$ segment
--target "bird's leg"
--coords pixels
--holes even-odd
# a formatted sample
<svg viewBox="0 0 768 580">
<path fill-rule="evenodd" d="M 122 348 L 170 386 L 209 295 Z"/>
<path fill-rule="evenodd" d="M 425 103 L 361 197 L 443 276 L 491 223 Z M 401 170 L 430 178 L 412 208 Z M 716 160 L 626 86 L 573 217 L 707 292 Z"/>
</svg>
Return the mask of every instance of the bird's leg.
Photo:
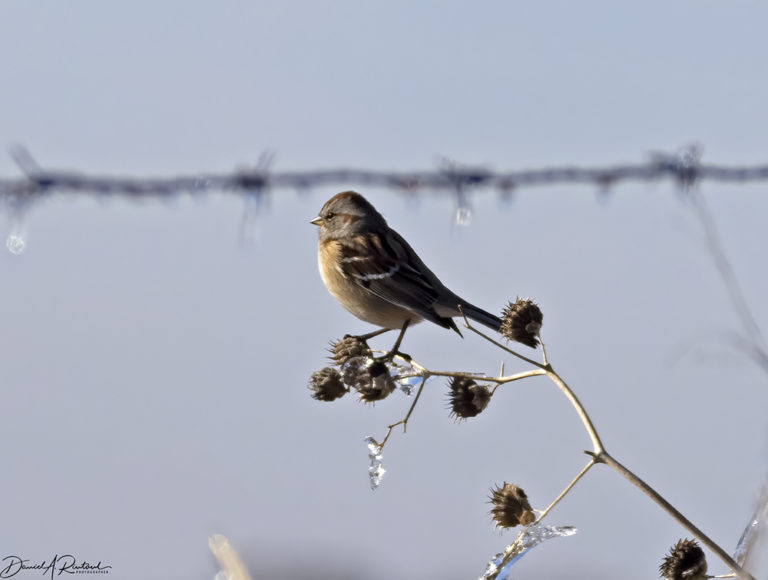
<svg viewBox="0 0 768 580">
<path fill-rule="evenodd" d="M 407 319 L 404 323 L 396 340 L 392 348 L 388 354 L 384 358 L 390 362 L 395 356 L 399 356 L 409 361 L 411 360 L 411 356 L 405 353 L 399 351 L 399 348 L 403 339 L 405 333 L 410 323 L 410 319 Z"/>
<path fill-rule="evenodd" d="M 394 329 L 386 328 L 381 328 L 381 329 L 362 335 L 354 336 L 361 340 L 366 341 L 372 338 Z M 346 336 L 351 336 L 350 334 Z"/>
<path fill-rule="evenodd" d="M 377 360 L 388 362 L 392 361 L 395 356 L 399 356 L 409 361 L 411 360 L 411 356 L 398 350 L 404 336 L 406 330 L 410 323 L 410 318 L 404 322 L 404 323 L 396 340 L 391 350 L 385 355 Z M 383 328 L 363 335 L 345 335 L 344 338 L 353 337 L 365 342 L 372 338 L 395 329 L 393 328 Z"/>
</svg>

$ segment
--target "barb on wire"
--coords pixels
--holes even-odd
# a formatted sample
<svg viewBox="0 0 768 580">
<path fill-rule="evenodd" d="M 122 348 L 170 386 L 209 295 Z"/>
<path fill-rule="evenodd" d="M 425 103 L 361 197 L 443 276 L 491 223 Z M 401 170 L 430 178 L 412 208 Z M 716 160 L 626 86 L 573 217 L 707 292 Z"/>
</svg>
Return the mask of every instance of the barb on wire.
<svg viewBox="0 0 768 580">
<path fill-rule="evenodd" d="M 245 245 L 255 237 L 258 219 L 268 205 L 268 190 L 270 183 L 270 172 L 274 157 L 274 153 L 270 151 L 262 154 L 253 170 L 241 172 L 238 176 L 237 189 L 243 192 L 245 205 L 238 236 L 241 245 Z"/>
</svg>

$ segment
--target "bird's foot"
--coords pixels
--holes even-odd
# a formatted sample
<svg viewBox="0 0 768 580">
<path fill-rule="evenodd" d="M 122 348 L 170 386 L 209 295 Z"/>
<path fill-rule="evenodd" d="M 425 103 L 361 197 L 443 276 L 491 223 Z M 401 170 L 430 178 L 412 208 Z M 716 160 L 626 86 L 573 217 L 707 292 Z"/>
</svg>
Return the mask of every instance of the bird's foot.
<svg viewBox="0 0 768 580">
<path fill-rule="evenodd" d="M 410 363 L 412 359 L 411 355 L 410 355 L 399 350 L 393 350 L 388 352 L 384 355 L 376 360 L 380 360 L 383 362 L 392 362 L 396 356 Z"/>
</svg>

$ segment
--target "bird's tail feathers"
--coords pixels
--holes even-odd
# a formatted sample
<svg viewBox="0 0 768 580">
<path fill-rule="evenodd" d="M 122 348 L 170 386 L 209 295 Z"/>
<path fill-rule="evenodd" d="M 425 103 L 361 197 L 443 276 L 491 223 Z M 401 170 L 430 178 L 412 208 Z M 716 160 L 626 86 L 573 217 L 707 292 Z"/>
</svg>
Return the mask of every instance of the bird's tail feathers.
<svg viewBox="0 0 768 580">
<path fill-rule="evenodd" d="M 464 304 L 460 304 L 460 310 L 467 318 L 484 325 L 498 332 L 502 322 L 500 318 L 486 311 L 471 304 L 466 303 Z"/>
</svg>

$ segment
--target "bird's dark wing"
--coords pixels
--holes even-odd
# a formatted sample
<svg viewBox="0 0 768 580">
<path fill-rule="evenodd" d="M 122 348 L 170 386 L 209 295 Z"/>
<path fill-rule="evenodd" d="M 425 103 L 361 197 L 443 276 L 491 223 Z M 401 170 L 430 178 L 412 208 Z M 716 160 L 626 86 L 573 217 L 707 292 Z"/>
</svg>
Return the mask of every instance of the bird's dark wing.
<svg viewBox="0 0 768 580">
<path fill-rule="evenodd" d="M 348 240 L 339 240 L 341 247 L 341 268 L 343 274 L 380 297 L 392 303 L 413 311 L 420 316 L 447 328 L 454 328 L 452 319 L 439 316 L 434 309 L 441 288 L 440 283 L 432 273 L 421 261 L 403 238 L 390 229 L 386 234 L 381 235 L 372 233 L 358 235 Z"/>
</svg>

